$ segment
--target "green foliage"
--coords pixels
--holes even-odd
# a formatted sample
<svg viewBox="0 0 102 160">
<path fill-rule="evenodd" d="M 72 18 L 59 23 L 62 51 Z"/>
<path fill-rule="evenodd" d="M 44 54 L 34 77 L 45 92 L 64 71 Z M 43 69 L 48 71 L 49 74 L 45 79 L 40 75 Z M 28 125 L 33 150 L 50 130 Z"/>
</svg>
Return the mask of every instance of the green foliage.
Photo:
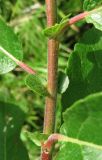
<svg viewBox="0 0 102 160">
<path fill-rule="evenodd" d="M 48 137 L 49 136 L 38 132 L 30 133 L 31 132 L 26 132 L 26 136 L 35 144 L 40 147 L 41 147 L 41 144 L 45 142 L 45 139 L 46 141 Z"/>
<path fill-rule="evenodd" d="M 59 160 L 72 160 L 70 159 L 77 160 L 87 160 L 87 159 L 91 160 L 95 159 L 96 160 L 101 160 L 102 154 L 102 150 L 97 148 L 98 147 L 95 148 L 94 144 L 96 144 L 102 147 L 102 104 L 102 93 L 96 93 L 98 94 L 93 94 L 75 103 L 71 106 L 71 108 L 66 110 L 63 116 L 64 120 L 64 122 L 62 125 L 61 129 L 61 133 L 69 137 L 72 137 L 76 139 L 82 140 L 86 142 L 88 142 L 86 147 L 86 145 L 79 144 L 79 145 L 74 143 L 74 141 L 73 139 L 73 143 L 67 143 L 63 142 L 61 145 L 60 152 L 59 150 L 57 157 L 54 159 Z M 88 146 L 88 143 L 93 145 L 93 147 Z"/>
<path fill-rule="evenodd" d="M 102 62 L 101 58 L 102 48 L 102 38 L 101 7 L 97 10 L 92 11 L 86 19 L 87 23 L 91 23 L 95 25 L 91 30 L 91 24 L 86 24 L 84 20 L 68 28 L 68 32 L 65 32 L 62 37 L 62 31 L 67 28 L 69 15 L 60 21 L 61 18 L 70 13 L 74 16 L 82 11 L 82 2 L 84 2 L 84 10 L 90 10 L 99 6 L 102 2 L 98 0 L 83 0 L 85 1 L 77 0 L 58 0 L 58 21 L 59 23 L 49 28 L 44 29 L 46 25 L 45 6 L 44 0 L 28 0 L 30 1 L 22 0 L 0 0 L 0 12 L 3 18 L 7 20 L 9 24 L 13 26 L 15 31 L 21 39 L 23 45 L 24 55 L 24 61 L 33 68 L 42 74 L 42 76 L 32 75 L 28 75 L 26 79 L 26 86 L 24 81 L 26 73 L 24 73 L 20 67 L 15 68 L 16 64 L 7 57 L 0 51 L 0 72 L 5 73 L 14 69 L 14 71 L 4 75 L 0 75 L 0 101 L 5 101 L 0 103 L 0 119 L 1 125 L 0 138 L 0 159 L 4 153 L 4 145 L 6 146 L 7 156 L 7 160 L 11 159 L 12 160 L 21 159 L 28 160 L 28 156 L 24 144 L 26 146 L 30 160 L 36 160 L 40 159 L 41 146 L 41 142 L 44 142 L 47 138 L 47 136 L 42 134 L 43 120 L 45 101 L 45 96 L 49 94 L 46 89 L 46 82 L 45 80 L 47 72 L 47 40 L 46 35 L 50 38 L 59 38 L 62 42 L 59 53 L 59 71 L 60 69 L 58 80 L 58 93 L 62 94 L 62 106 L 61 103 L 61 95 L 58 95 L 56 113 L 55 131 L 59 132 L 61 126 L 61 133 L 65 135 L 73 138 L 73 143 L 61 142 L 59 152 L 55 149 L 60 145 L 56 145 L 54 152 L 56 156 L 55 160 L 88 160 L 102 160 L 102 151 L 91 147 L 81 145 L 80 141 L 77 142 L 80 144 L 75 144 L 75 140 L 79 139 L 90 144 L 96 144 L 101 146 L 102 137 L 101 135 L 102 111 L 101 106 L 102 93 L 92 94 L 94 93 L 102 91 Z M 11 28 L 6 25 L 1 19 L 0 22 L 0 46 L 15 56 L 17 59 L 22 60 L 22 49 L 17 37 L 13 32 Z M 89 29 L 81 40 L 76 45 L 73 52 L 73 46 L 82 36 L 83 32 Z M 21 135 L 24 145 L 23 145 L 20 139 L 20 134 L 22 125 L 23 129 Z M 62 111 L 68 108 L 64 114 L 64 123 L 62 117 Z M 19 109 L 18 104 L 26 114 L 26 120 L 24 113 Z M 32 8 L 38 4 L 40 4 L 38 9 Z M 65 75 L 65 68 L 67 64 L 68 60 L 68 64 Z M 44 30 L 45 35 L 41 32 Z M 5 139 L 7 143 L 3 143 Z M 7 104 L 9 100 L 10 104 Z M 83 100 L 78 101 L 79 99 Z M 7 116 L 10 115 L 10 118 Z"/>
<path fill-rule="evenodd" d="M 58 3 L 60 9 L 60 13 L 61 12 L 65 14 L 71 13 L 74 12 L 72 13 L 79 12 L 82 8 L 82 0 L 76 0 L 78 1 L 74 0 L 67 0 L 69 1 L 65 0 L 65 1 L 60 0 L 56 3 Z"/>
<path fill-rule="evenodd" d="M 62 21 L 58 24 L 55 24 L 54 26 L 46 28 L 43 32 L 46 37 L 47 35 L 47 37 L 56 39 L 57 38 L 58 39 L 65 30 L 67 25 L 68 25 L 68 19 L 70 15 L 70 14 L 66 16 L 61 20 Z"/>
<path fill-rule="evenodd" d="M 23 55 L 22 50 L 22 48 L 20 42 L 19 42 L 17 37 L 14 33 L 12 29 L 8 26 L 7 26 L 5 22 L 3 22 L 0 18 L 0 46 L 2 47 L 9 52 L 15 57 L 20 60 L 22 60 Z M 4 55 L 4 53 L 2 53 L 1 49 L 0 52 L 0 74 L 3 74 L 8 72 L 14 69 L 16 65 L 11 59 Z"/>
<path fill-rule="evenodd" d="M 96 6 L 100 6 L 102 4 L 102 0 L 84 0 L 83 6 L 84 10 L 90 10 L 96 7 Z"/>
<path fill-rule="evenodd" d="M 64 108 L 68 107 L 76 101 L 88 95 L 89 94 L 97 92 L 102 90 L 102 84 L 101 86 L 102 80 L 102 58 L 101 60 L 102 52 L 102 32 L 94 28 L 92 28 L 86 32 L 80 42 L 75 45 L 74 51 L 70 56 L 68 61 L 67 74 L 69 78 L 69 86 L 65 93 L 63 95 L 62 100 L 62 104 Z"/>
<path fill-rule="evenodd" d="M 47 60 L 46 56 L 47 50 L 47 39 L 42 32 L 43 28 L 44 30 L 45 24 L 45 19 L 43 18 L 39 18 L 40 15 L 42 16 L 42 12 L 40 14 L 32 16 L 32 17 L 33 18 L 28 21 L 17 26 L 18 33 L 21 38 L 23 46 L 23 48 L 25 55 L 24 53 L 24 58 L 27 64 L 28 64 L 33 67 L 34 67 L 35 71 L 36 69 L 37 71 L 45 74 L 46 72 Z"/>
<path fill-rule="evenodd" d="M 21 138 L 26 146 L 26 147 L 28 151 L 30 160 L 38 160 L 40 156 L 41 148 L 35 144 L 32 140 L 32 138 L 31 140 L 27 133 L 27 129 L 26 128 L 24 129 L 23 130 L 21 134 Z"/>
<path fill-rule="evenodd" d="M 12 5 L 14 2 L 15 4 L 17 0 L 15 0 L 15 2 L 12 1 L 14 0 L 9 1 L 11 0 L 0 0 L 0 15 L 2 15 L 7 21 L 11 18 L 12 10 Z"/>
<path fill-rule="evenodd" d="M 59 24 L 55 24 L 54 26 L 46 28 L 43 32 L 45 35 L 46 36 L 50 38 L 54 38 L 57 39 L 55 38 L 59 39 L 59 38 L 62 34 L 68 27 L 68 19 L 70 15 L 70 13 L 67 17 L 66 15 L 65 18 L 63 18 Z M 87 23 L 93 23 L 96 28 L 100 30 L 102 30 L 102 7 L 99 8 L 92 11 L 90 11 L 88 16 L 86 16 L 86 19 Z"/>
<path fill-rule="evenodd" d="M 43 79 L 37 75 L 28 75 L 26 79 L 26 85 L 33 91 L 42 96 L 47 96 L 48 95 L 47 88 L 45 86 L 46 82 L 45 79 Z"/>
<path fill-rule="evenodd" d="M 63 93 L 65 92 L 68 87 L 69 83 L 69 81 L 68 76 L 64 73 L 60 71 L 58 77 L 58 93 L 62 94 Z"/>
<path fill-rule="evenodd" d="M 102 31 L 102 7 L 100 7 L 100 8 L 93 11 L 90 12 L 92 13 L 88 14 L 90 15 L 86 17 L 86 21 L 89 23 L 93 23 L 95 27 L 96 28 Z"/>
<path fill-rule="evenodd" d="M 17 106 L 13 104 L 8 103 L 0 102 L 0 149 L 0 159 L 2 160 L 6 159 L 4 160 L 19 160 L 17 159 L 21 160 L 23 159 L 27 160 L 29 159 L 27 153 L 27 152 L 23 144 L 20 139 L 20 136 L 21 128 L 24 122 L 25 116 L 25 115 L 21 109 Z"/>
</svg>

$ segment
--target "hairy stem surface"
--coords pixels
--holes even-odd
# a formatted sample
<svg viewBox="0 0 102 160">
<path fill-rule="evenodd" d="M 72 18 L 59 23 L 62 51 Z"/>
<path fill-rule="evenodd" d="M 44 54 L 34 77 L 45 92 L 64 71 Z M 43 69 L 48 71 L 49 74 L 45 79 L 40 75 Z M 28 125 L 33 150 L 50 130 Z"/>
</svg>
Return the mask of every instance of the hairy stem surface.
<svg viewBox="0 0 102 160">
<path fill-rule="evenodd" d="M 48 84 L 47 89 L 48 87 L 48 92 L 49 92 L 51 96 L 46 98 L 46 102 L 44 118 L 44 131 L 43 129 L 44 134 L 52 134 L 54 132 L 55 122 L 55 110 L 56 106 L 57 92 L 57 77 L 58 61 L 58 51 L 59 43 L 58 41 L 54 39 L 50 39 L 49 41 L 48 39 Z M 56 0 L 46 0 L 46 8 L 47 22 L 47 26 L 50 27 L 54 25 L 57 21 L 57 5 Z M 44 151 L 42 151 L 42 160 L 49 160 L 51 159 L 51 155 L 48 153 Z"/>
<path fill-rule="evenodd" d="M 46 100 L 45 114 L 44 119 L 44 133 L 46 134 L 50 134 L 54 132 L 55 116 L 56 96 L 57 98 L 57 77 L 58 61 L 58 48 L 59 44 L 57 40 L 53 39 L 49 39 L 51 40 L 48 40 L 48 90 L 51 95 L 51 97 L 47 97 Z M 46 4 L 47 12 L 46 10 L 47 20 L 47 26 L 50 27 L 54 25 L 57 21 L 57 7 L 56 0 L 46 0 Z"/>
</svg>

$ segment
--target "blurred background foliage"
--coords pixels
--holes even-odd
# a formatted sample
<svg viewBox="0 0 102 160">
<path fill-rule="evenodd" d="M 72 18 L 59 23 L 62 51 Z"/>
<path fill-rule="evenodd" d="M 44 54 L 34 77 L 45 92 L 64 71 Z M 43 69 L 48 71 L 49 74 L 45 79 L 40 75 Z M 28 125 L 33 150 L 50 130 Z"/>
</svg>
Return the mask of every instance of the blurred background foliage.
<svg viewBox="0 0 102 160">
<path fill-rule="evenodd" d="M 23 61 L 33 68 L 39 73 L 43 75 L 41 76 L 47 77 L 47 38 L 43 35 L 42 30 L 46 27 L 46 23 L 45 4 L 44 0 L 0 0 L 0 14 L 5 21 L 12 27 L 19 37 L 20 41 L 21 40 L 24 53 L 24 57 Z M 30 160 L 38 160 L 39 158 L 40 148 L 30 140 L 26 133 L 28 131 L 33 132 L 37 131 L 42 133 L 43 125 L 44 102 L 44 98 L 37 95 L 28 89 L 25 85 L 24 78 L 25 80 L 26 74 L 18 67 L 16 67 L 15 70 L 7 74 L 0 76 L 0 99 L 6 101 L 11 101 L 19 105 L 27 114 L 25 123 L 22 132 L 21 136 L 27 147 L 29 151 Z M 59 70 L 64 71 L 67 65 L 68 56 L 72 51 L 75 43 L 79 40 L 82 35 L 83 31 L 87 29 L 88 25 L 86 25 L 83 20 L 82 22 L 76 24 L 70 27 L 67 31 L 62 38 L 59 53 Z M 70 13 L 72 17 L 73 16 L 81 12 L 82 12 L 82 0 L 58 0 L 58 22 L 66 15 Z M 56 131 L 58 131 L 61 123 L 61 112 L 60 94 L 58 97 L 57 110 L 57 114 Z"/>
</svg>

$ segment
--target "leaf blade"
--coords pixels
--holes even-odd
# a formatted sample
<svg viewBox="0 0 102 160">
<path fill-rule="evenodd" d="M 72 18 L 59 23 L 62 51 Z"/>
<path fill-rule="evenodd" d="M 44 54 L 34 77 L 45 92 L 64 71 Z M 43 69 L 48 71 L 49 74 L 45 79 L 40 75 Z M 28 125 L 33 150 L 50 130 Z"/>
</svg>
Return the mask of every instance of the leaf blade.
<svg viewBox="0 0 102 160">
<path fill-rule="evenodd" d="M 46 86 L 45 88 L 46 83 L 45 79 L 42 78 L 35 74 L 35 75 L 30 74 L 30 76 L 29 74 L 26 78 L 25 84 L 26 82 L 26 84 L 29 88 L 31 90 L 42 96 L 46 96 L 49 95 Z"/>
<path fill-rule="evenodd" d="M 68 62 L 67 70 L 67 74 L 69 78 L 69 82 L 70 81 L 68 89 L 66 91 L 62 96 L 62 101 L 63 109 L 67 108 L 68 107 L 74 103 L 76 101 L 92 93 L 98 92 L 102 90 L 102 84 L 101 86 L 102 78 L 102 63 L 101 58 L 102 54 L 102 32 L 94 28 L 92 28 L 84 34 L 83 38 L 81 38 L 80 42 L 75 45 L 74 51 L 70 56 Z"/>
<path fill-rule="evenodd" d="M 59 38 L 66 29 L 66 28 L 68 25 L 69 16 L 72 14 L 69 14 L 63 18 L 60 22 L 61 23 L 56 23 L 54 26 L 48 27 L 47 28 L 43 30 L 44 35 L 51 39 L 51 38 L 55 39 L 59 39 Z"/>
<path fill-rule="evenodd" d="M 67 160 L 73 159 L 73 160 L 77 159 L 79 160 L 88 159 L 92 160 L 93 159 L 101 160 L 102 156 L 102 135 L 101 137 L 102 129 L 102 92 L 94 94 L 93 94 L 73 104 L 70 108 L 66 110 L 63 116 L 64 118 L 64 122 L 62 125 L 61 130 L 61 134 L 63 134 L 69 137 L 71 137 L 75 138 L 72 143 L 67 143 L 63 142 L 61 145 L 60 151 L 55 159 L 62 160 L 62 159 Z M 79 140 L 83 141 L 89 145 L 84 145 L 82 144 L 83 142 L 78 145 L 79 141 Z M 75 141 L 78 142 L 77 144 L 74 143 Z M 98 145 L 99 147 L 95 146 Z"/>
<path fill-rule="evenodd" d="M 87 18 L 85 18 L 87 22 L 88 23 L 92 23 L 95 27 L 96 28 L 102 31 L 102 7 L 99 8 L 93 11 L 92 10 L 88 16 L 85 17 Z"/>
<path fill-rule="evenodd" d="M 6 24 L 3 20 L 0 19 L 0 46 L 2 47 L 9 52 L 15 57 L 19 60 L 22 60 L 23 56 L 22 48 L 21 44 L 18 39 L 16 35 L 14 33 L 12 29 L 7 25 Z M 0 51 L 0 74 L 4 74 L 12 70 L 16 67 L 16 63 L 14 62 L 9 58 L 2 53 L 2 51 Z"/>
<path fill-rule="evenodd" d="M 22 159 L 22 157 L 26 160 L 28 160 L 29 159 L 27 153 L 27 152 L 23 144 L 20 139 L 20 136 L 21 128 L 24 122 L 25 116 L 25 114 L 21 111 L 19 107 L 13 104 L 8 103 L 0 102 L 0 120 L 1 124 L 0 131 L 0 159 L 3 160 L 10 160 L 8 159 L 15 160 Z"/>
</svg>

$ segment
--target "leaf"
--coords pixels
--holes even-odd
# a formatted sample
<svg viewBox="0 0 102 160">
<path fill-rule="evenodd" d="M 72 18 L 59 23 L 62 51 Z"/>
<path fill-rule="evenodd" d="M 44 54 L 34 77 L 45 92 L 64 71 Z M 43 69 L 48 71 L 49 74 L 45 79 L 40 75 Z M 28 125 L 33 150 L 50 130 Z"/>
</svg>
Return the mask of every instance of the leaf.
<svg viewBox="0 0 102 160">
<path fill-rule="evenodd" d="M 29 75 L 26 77 L 26 84 L 29 88 L 31 90 L 37 93 L 42 96 L 47 96 L 48 94 L 47 88 L 45 86 L 46 81 L 41 77 L 40 77 L 37 75 L 31 75 L 33 74 Z"/>
<path fill-rule="evenodd" d="M 43 144 L 46 139 L 47 141 L 48 135 L 42 134 L 44 133 L 34 132 L 35 133 L 26 132 L 26 136 L 34 143 L 38 146 L 41 146 L 42 142 Z"/>
<path fill-rule="evenodd" d="M 84 34 L 83 38 L 80 41 L 80 42 L 75 45 L 74 51 L 70 56 L 68 62 L 67 73 L 70 82 L 68 88 L 62 97 L 62 103 L 63 109 L 67 108 L 68 107 L 74 103 L 76 101 L 92 93 L 96 93 L 97 92 L 102 91 L 102 32 L 94 28 L 92 28 Z"/>
<path fill-rule="evenodd" d="M 58 23 L 57 23 L 53 26 L 47 28 L 43 30 L 44 35 L 50 38 L 52 38 L 56 39 L 57 38 L 58 39 L 64 31 L 68 25 L 68 21 L 69 17 L 71 14 L 70 14 L 66 16 L 65 16 L 58 25 Z"/>
<path fill-rule="evenodd" d="M 27 151 L 28 151 L 30 160 L 35 160 L 39 159 L 41 152 L 41 147 L 37 146 L 27 135 L 27 129 L 25 128 L 24 127 L 21 133 L 21 138 L 25 145 L 26 145 Z"/>
<path fill-rule="evenodd" d="M 69 81 L 68 76 L 64 73 L 60 71 L 59 73 L 58 80 L 58 93 L 60 93 L 61 94 L 65 92 L 68 87 L 69 83 Z"/>
<path fill-rule="evenodd" d="M 83 7 L 84 10 L 90 10 L 96 7 L 96 6 L 100 6 L 102 4 L 102 0 L 84 0 Z"/>
<path fill-rule="evenodd" d="M 13 104 L 8 103 L 0 102 L 0 160 L 23 160 L 21 159 L 27 160 L 29 159 L 27 153 L 27 152 L 23 144 L 20 139 L 20 136 L 21 128 L 24 122 L 25 116 L 25 114 L 21 111 L 19 107 Z"/>
<path fill-rule="evenodd" d="M 74 139 L 73 139 L 72 143 L 67 143 L 63 142 L 61 145 L 60 150 L 58 153 L 58 154 L 55 159 L 56 160 L 100 160 L 102 159 L 102 92 L 94 94 L 93 94 L 73 104 L 70 108 L 66 110 L 63 116 L 64 120 L 64 122 L 61 128 L 61 133 L 69 137 L 76 138 Z M 84 144 L 79 141 L 77 141 L 77 139 L 85 142 L 87 144 Z M 74 143 L 79 143 L 79 145 Z"/>
<path fill-rule="evenodd" d="M 100 8 L 95 10 L 91 12 L 90 12 L 89 16 L 86 16 L 86 19 L 87 23 L 91 23 L 98 29 L 102 31 L 102 7 Z"/>
<path fill-rule="evenodd" d="M 8 26 L 7 26 L 5 22 L 0 19 L 0 46 L 4 48 L 4 49 L 10 53 L 15 57 L 20 60 L 22 60 L 23 56 L 22 47 L 19 41 L 18 40 L 17 36 L 15 35 L 12 29 Z M 16 65 L 16 63 L 11 60 L 11 59 L 4 55 L 2 51 L 0 51 L 0 74 L 3 74 L 8 72 L 14 69 Z"/>
</svg>

